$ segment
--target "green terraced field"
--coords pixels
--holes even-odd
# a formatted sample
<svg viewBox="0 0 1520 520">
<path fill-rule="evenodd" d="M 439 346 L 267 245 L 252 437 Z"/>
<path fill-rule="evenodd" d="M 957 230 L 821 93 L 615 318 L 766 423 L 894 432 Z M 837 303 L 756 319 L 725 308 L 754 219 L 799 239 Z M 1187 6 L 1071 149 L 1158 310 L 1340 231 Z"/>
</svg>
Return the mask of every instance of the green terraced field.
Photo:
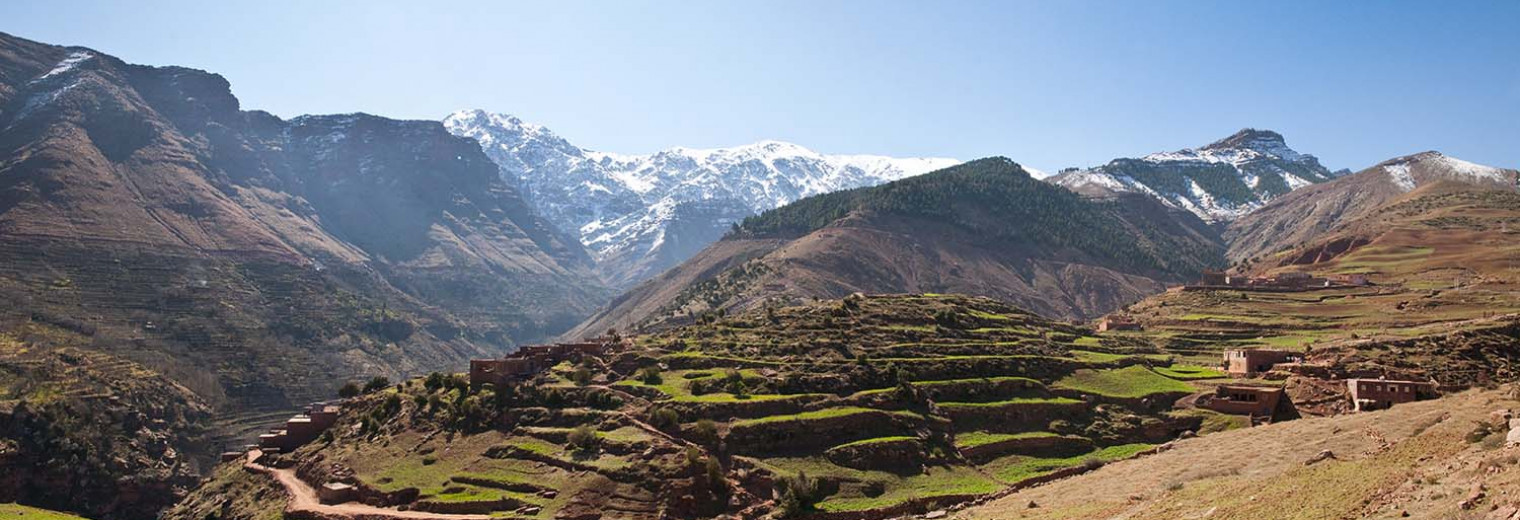
<svg viewBox="0 0 1520 520">
<path fill-rule="evenodd" d="M 1174 365 L 1169 367 L 1158 367 L 1152 368 L 1155 372 L 1173 379 L 1184 380 L 1195 380 L 1224 378 L 1229 376 L 1224 372 L 1216 369 L 1201 366 L 1183 365 Z"/>
<path fill-rule="evenodd" d="M 1029 457 L 1016 455 L 997 459 L 985 465 L 984 469 L 1002 481 L 1012 484 L 1031 478 L 1042 476 L 1061 469 L 1087 464 L 1091 464 L 1095 461 L 1104 463 L 1131 457 L 1140 452 L 1153 448 L 1151 444 L 1138 443 L 1100 448 L 1090 453 L 1068 457 L 1050 458 Z"/>
<path fill-rule="evenodd" d="M 971 448 L 1011 440 L 1020 439 L 1058 437 L 1059 435 L 1054 433 L 1041 431 L 1017 433 L 993 433 L 982 431 L 974 431 L 956 434 L 956 447 L 961 448 Z"/>
<path fill-rule="evenodd" d="M 1052 387 L 1108 397 L 1127 398 L 1136 398 L 1165 393 L 1190 393 L 1196 390 L 1192 386 L 1161 375 L 1143 366 L 1135 365 L 1124 368 L 1111 370 L 1079 370 L 1057 382 Z"/>
<path fill-rule="evenodd" d="M 83 520 L 82 517 L 66 513 L 30 507 L 13 503 L 0 504 L 0 520 Z"/>
</svg>

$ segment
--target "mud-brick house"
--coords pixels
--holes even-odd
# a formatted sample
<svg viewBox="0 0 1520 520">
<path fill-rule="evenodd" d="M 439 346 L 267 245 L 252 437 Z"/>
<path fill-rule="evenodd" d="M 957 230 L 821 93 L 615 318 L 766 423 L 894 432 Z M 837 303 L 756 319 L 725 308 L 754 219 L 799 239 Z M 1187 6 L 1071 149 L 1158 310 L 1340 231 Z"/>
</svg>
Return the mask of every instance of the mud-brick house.
<svg viewBox="0 0 1520 520">
<path fill-rule="evenodd" d="M 340 405 L 325 403 L 316 403 L 309 406 L 304 413 L 298 414 L 288 419 L 283 427 L 272 429 L 258 438 L 258 448 L 270 452 L 288 452 L 316 439 L 325 431 L 335 424 L 341 409 Z"/>
<path fill-rule="evenodd" d="M 1286 397 L 1284 389 L 1280 387 L 1270 386 L 1230 385 L 1222 385 L 1216 388 L 1216 393 L 1201 406 L 1222 413 L 1271 418 Z"/>
<path fill-rule="evenodd" d="M 1126 316 L 1120 316 L 1119 315 L 1103 317 L 1099 322 L 1097 328 L 1097 332 L 1120 331 L 1136 331 L 1141 330 L 1141 326 Z"/>
<path fill-rule="evenodd" d="M 1300 353 L 1285 350 L 1269 349 L 1239 349 L 1224 351 L 1224 364 L 1227 372 L 1233 377 L 1254 377 L 1259 374 L 1270 371 L 1275 364 L 1282 363 L 1301 361 Z"/>
<path fill-rule="evenodd" d="M 1348 392 L 1352 402 L 1354 411 L 1366 411 L 1387 408 L 1396 404 L 1437 397 L 1434 383 L 1428 382 L 1376 379 L 1347 379 Z"/>
<path fill-rule="evenodd" d="M 1354 273 L 1352 274 L 1343 274 L 1333 275 L 1328 279 L 1335 284 L 1349 286 L 1365 286 L 1369 284 L 1369 280 L 1365 274 L 1360 274 Z"/>
<path fill-rule="evenodd" d="M 336 482 L 327 482 L 317 489 L 319 500 L 322 504 L 337 504 L 352 501 L 357 498 L 357 491 L 354 486 L 346 483 Z"/>
<path fill-rule="evenodd" d="M 1201 275 L 1199 285 L 1206 286 L 1222 286 L 1229 285 L 1229 275 L 1222 271 L 1204 270 Z"/>
<path fill-rule="evenodd" d="M 513 381 L 528 379 L 558 363 L 580 356 L 600 356 L 611 346 L 618 343 L 614 338 L 598 338 L 575 343 L 560 343 L 545 345 L 525 345 L 504 358 L 470 360 L 470 380 L 473 387 L 488 383 L 500 385 Z"/>
<path fill-rule="evenodd" d="M 316 439 L 325 431 L 335 424 L 341 408 L 337 405 L 323 404 L 314 404 L 307 408 L 306 413 L 297 415 L 287 420 L 285 428 L 286 435 L 290 437 L 290 443 L 298 446 L 303 445 Z"/>
<path fill-rule="evenodd" d="M 472 385 L 477 386 L 488 383 L 500 386 L 512 381 L 524 380 L 530 378 L 539 371 L 548 366 L 549 361 L 541 357 L 526 357 L 520 358 L 510 357 L 494 359 L 474 359 L 470 361 L 470 380 Z"/>
</svg>

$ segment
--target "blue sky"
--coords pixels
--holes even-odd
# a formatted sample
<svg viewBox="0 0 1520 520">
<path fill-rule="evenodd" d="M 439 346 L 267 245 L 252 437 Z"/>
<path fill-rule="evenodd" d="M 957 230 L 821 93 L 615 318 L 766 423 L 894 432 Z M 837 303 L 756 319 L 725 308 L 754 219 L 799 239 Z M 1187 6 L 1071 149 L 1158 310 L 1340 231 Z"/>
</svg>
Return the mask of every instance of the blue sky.
<svg viewBox="0 0 1520 520">
<path fill-rule="evenodd" d="M 1434 149 L 1468 160 L 1506 167 L 1520 167 L 1520 1 L 1105 2 L 671 1 L 542 2 L 118 2 L 11 0 L 0 4 L 0 31 L 57 44 L 85 45 L 136 63 L 193 66 L 226 75 L 245 107 L 285 115 L 363 111 L 399 118 L 437 119 L 456 109 L 480 107 L 544 124 L 581 147 L 642 154 L 671 146 L 716 147 L 769 139 L 790 140 L 823 152 L 973 158 L 999 154 L 1044 170 L 1101 164 L 1111 158 L 1202 145 L 1247 126 L 1279 130 L 1300 151 L 1318 155 L 1329 167 L 1359 169 L 1393 156 Z"/>
</svg>

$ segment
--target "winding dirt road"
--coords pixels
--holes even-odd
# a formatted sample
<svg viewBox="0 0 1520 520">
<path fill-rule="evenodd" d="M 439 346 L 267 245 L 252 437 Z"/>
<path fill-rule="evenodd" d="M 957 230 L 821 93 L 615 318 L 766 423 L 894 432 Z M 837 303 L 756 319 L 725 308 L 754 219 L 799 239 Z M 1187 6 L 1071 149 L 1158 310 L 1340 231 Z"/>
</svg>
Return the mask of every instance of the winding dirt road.
<svg viewBox="0 0 1520 520">
<path fill-rule="evenodd" d="M 288 515 L 292 513 L 321 516 L 325 517 L 338 516 L 366 520 L 386 518 L 417 520 L 490 520 L 492 516 L 486 515 L 433 513 L 418 511 L 404 511 L 396 509 L 376 507 L 353 502 L 338 504 L 322 504 L 315 489 L 298 477 L 293 470 L 276 468 L 255 463 L 261 454 L 255 450 L 250 452 L 243 468 L 248 470 L 269 475 L 285 489 L 290 499 L 285 511 Z"/>
</svg>

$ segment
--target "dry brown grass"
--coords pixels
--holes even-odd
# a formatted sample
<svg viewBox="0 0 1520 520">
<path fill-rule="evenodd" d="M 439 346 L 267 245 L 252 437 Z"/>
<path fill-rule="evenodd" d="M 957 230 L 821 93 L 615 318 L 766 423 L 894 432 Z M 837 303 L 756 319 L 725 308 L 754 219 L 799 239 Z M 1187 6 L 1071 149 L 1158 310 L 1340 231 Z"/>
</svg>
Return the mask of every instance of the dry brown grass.
<svg viewBox="0 0 1520 520">
<path fill-rule="evenodd" d="M 1486 482 L 1490 496 L 1509 496 L 1512 502 L 1520 488 L 1520 471 L 1506 462 L 1520 455 L 1520 448 L 1489 450 L 1461 439 L 1475 421 L 1485 419 L 1493 409 L 1520 407 L 1520 402 L 1504 399 L 1499 392 L 1469 392 L 1439 400 L 1402 405 L 1388 411 L 1294 421 L 1179 441 L 1172 450 L 1148 457 L 1112 464 L 1097 471 L 1021 492 L 959 514 L 963 518 L 1082 519 L 1086 518 L 1155 519 L 1199 518 L 1220 519 L 1296 519 L 1398 517 L 1406 512 L 1416 518 L 1462 518 L 1458 505 L 1474 482 Z M 1332 450 L 1337 459 L 1306 466 L 1304 462 L 1323 450 Z"/>
</svg>

